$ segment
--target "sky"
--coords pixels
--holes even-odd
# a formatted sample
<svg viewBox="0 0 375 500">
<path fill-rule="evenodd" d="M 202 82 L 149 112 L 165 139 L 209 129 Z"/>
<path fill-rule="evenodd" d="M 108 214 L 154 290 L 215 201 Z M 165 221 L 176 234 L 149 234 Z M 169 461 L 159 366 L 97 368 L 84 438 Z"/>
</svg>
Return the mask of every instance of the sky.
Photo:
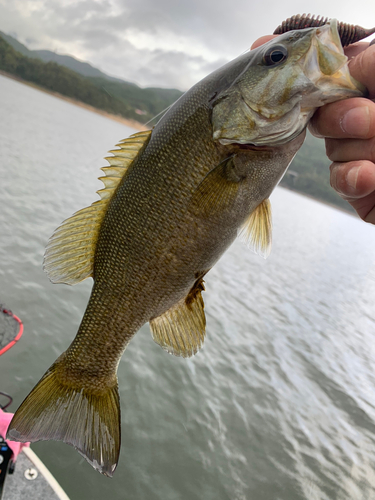
<svg viewBox="0 0 375 500">
<path fill-rule="evenodd" d="M 293 15 L 307 12 L 370 28 L 375 27 L 375 1 L 321 0 L 308 1 L 302 0 L 235 0 L 27 0 L 0 0 L 0 30 L 15 37 L 30 49 L 47 49 L 62 54 L 69 54 L 80 60 L 89 62 L 106 73 L 138 84 L 144 87 L 157 87 L 187 89 L 211 72 L 248 49 L 259 36 L 271 33 L 284 20 Z"/>
</svg>

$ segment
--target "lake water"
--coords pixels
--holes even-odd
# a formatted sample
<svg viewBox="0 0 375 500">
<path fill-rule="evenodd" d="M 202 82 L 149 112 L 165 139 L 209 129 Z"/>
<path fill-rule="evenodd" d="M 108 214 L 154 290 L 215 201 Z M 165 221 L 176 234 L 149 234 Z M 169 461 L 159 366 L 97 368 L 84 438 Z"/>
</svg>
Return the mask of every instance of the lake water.
<svg viewBox="0 0 375 500">
<path fill-rule="evenodd" d="M 320 500 L 375 499 L 375 233 L 374 228 L 351 216 L 278 187 L 272 197 L 274 220 L 274 243 L 270 257 L 265 261 L 236 241 L 206 278 L 207 337 L 203 350 L 189 361 L 168 355 L 153 342 L 146 324 L 131 342 L 118 368 L 122 415 L 122 449 L 118 468 L 112 481 L 94 471 L 74 449 L 59 442 L 42 442 L 33 446 L 72 500 L 141 500 Z M 0 217 L 0 300 L 24 320 L 25 332 L 20 342 L 0 358 L 0 390 L 14 395 L 13 412 L 41 376 L 74 337 L 91 291 L 91 279 L 74 287 L 51 284 L 41 267 L 46 241 L 63 219 L 97 199 L 95 191 L 103 186 L 97 179 L 107 151 L 133 131 L 125 126 L 4 77 L 0 75 L 0 164 L 1 182 Z"/>
</svg>

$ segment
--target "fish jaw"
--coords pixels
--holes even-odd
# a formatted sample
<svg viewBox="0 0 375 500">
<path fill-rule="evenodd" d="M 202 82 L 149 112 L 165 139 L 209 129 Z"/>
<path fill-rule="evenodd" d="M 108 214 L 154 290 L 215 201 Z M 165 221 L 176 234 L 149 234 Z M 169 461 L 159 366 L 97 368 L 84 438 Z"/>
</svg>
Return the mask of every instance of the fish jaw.
<svg viewBox="0 0 375 500">
<path fill-rule="evenodd" d="M 306 77 L 315 85 L 316 91 L 302 95 L 301 106 L 302 110 L 313 110 L 328 103 L 343 99 L 362 96 L 366 94 L 366 88 L 360 83 L 355 80 L 350 74 L 348 66 L 348 59 L 343 50 L 337 28 L 337 21 L 334 19 L 327 24 L 317 29 L 312 39 L 312 43 L 310 49 L 307 53 L 299 62 L 299 64 Z"/>
<path fill-rule="evenodd" d="M 271 147 L 287 143 L 299 135 L 304 129 L 317 108 L 327 103 L 351 97 L 363 96 L 367 90 L 351 77 L 341 43 L 337 28 L 337 22 L 334 20 L 319 28 L 310 28 L 286 33 L 249 53 L 249 62 L 247 70 L 227 89 L 218 97 L 213 105 L 212 119 L 213 127 L 213 139 L 223 145 L 235 143 Z M 288 53 L 285 62 L 268 67 L 264 62 L 265 55 L 280 48 Z"/>
</svg>

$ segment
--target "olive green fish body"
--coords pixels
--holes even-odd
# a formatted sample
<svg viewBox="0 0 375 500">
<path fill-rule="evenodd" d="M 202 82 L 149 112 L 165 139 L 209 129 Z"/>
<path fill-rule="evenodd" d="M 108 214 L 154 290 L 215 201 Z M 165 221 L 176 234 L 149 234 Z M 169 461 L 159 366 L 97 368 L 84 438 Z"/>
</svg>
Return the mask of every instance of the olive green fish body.
<svg viewBox="0 0 375 500">
<path fill-rule="evenodd" d="M 117 464 L 120 447 L 120 413 L 116 371 L 121 355 L 134 334 L 148 321 L 154 341 L 171 354 L 186 357 L 195 354 L 203 345 L 205 334 L 205 319 L 202 293 L 204 289 L 203 278 L 239 234 L 257 250 L 266 255 L 272 242 L 269 197 L 302 143 L 306 126 L 315 109 L 327 102 L 363 94 L 364 89 L 350 78 L 335 22 L 328 25 L 284 34 L 261 47 L 245 54 L 205 78 L 179 99 L 151 132 L 140 132 L 119 143 L 101 177 L 105 187 L 99 193 L 102 199 L 76 213 L 56 230 L 47 246 L 45 268 L 52 281 L 74 284 L 92 275 L 94 284 L 90 299 L 76 337 L 66 352 L 61 355 L 17 410 L 9 431 L 11 439 L 33 441 L 44 439 L 61 440 L 76 447 L 97 470 L 111 477 Z"/>
<path fill-rule="evenodd" d="M 270 194 L 301 144 L 302 138 L 295 140 L 295 144 L 264 151 L 249 150 L 244 152 L 234 146 L 231 152 L 219 150 L 212 141 L 212 127 L 209 120 L 210 108 L 203 106 L 185 121 L 183 113 L 176 109 L 175 115 L 181 115 L 181 123 L 175 126 L 181 133 L 175 134 L 165 143 L 163 126 L 154 131 L 145 151 L 124 180 L 109 207 L 102 225 L 96 251 L 94 270 L 95 283 L 89 307 L 74 345 L 82 342 L 81 338 L 90 330 L 91 362 L 97 364 L 99 359 L 112 359 L 103 347 L 103 331 L 111 340 L 108 349 L 116 351 L 119 358 L 130 339 L 145 322 L 164 313 L 174 304 L 188 295 L 198 279 L 202 279 L 237 236 L 238 229 L 254 209 Z M 218 210 L 217 204 L 210 202 L 202 214 L 201 205 L 207 195 L 199 190 L 209 173 L 228 158 L 232 159 L 234 154 L 233 166 L 243 177 L 235 178 L 236 191 L 224 210 Z M 97 360 L 94 356 L 92 336 L 95 331 L 99 340 L 96 351 Z M 258 175 L 264 176 L 263 190 L 258 190 Z M 109 325 L 98 321 L 98 315 L 108 319 Z M 77 351 L 75 355 L 80 363 L 81 352 Z M 114 357 L 112 365 L 117 364 L 118 359 Z M 108 292 L 109 300 L 104 298 Z M 182 111 L 185 103 L 181 102 Z"/>
</svg>

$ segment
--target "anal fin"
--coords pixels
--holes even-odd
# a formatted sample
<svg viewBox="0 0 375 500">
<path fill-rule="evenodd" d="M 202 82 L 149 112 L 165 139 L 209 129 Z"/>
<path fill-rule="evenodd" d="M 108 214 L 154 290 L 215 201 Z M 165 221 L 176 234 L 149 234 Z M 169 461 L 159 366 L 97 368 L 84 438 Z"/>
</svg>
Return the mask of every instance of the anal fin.
<svg viewBox="0 0 375 500">
<path fill-rule="evenodd" d="M 196 354 L 203 344 L 205 336 L 205 329 L 206 321 L 204 311 L 204 302 L 201 293 L 204 289 L 203 279 L 201 277 L 193 286 L 188 295 L 163 314 L 151 320 L 150 325 L 153 340 L 169 353 L 186 358 Z"/>
</svg>

